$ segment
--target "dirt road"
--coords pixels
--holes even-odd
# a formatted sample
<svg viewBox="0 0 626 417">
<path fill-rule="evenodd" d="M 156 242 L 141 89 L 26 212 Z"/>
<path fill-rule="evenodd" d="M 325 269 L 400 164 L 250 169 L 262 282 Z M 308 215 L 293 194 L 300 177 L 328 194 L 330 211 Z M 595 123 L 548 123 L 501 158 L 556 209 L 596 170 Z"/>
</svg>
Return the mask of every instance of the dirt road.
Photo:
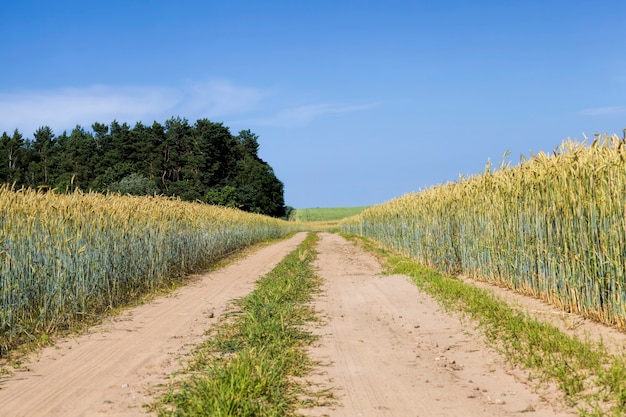
<svg viewBox="0 0 626 417">
<path fill-rule="evenodd" d="M 445 312 L 402 276 L 381 276 L 377 260 L 337 235 L 321 234 L 316 265 L 326 284 L 316 306 L 326 323 L 316 329 L 321 338 L 311 350 L 311 355 L 325 363 L 308 379 L 322 387 L 333 388 L 338 401 L 332 406 L 301 410 L 304 415 L 358 416 L 505 416 L 528 412 L 533 416 L 559 416 L 576 415 L 559 409 L 551 399 L 552 391 L 548 390 L 538 394 L 522 382 L 524 375 L 511 370 L 494 351 L 486 346 L 471 324 Z M 142 404 L 150 401 L 191 348 L 202 340 L 204 331 L 214 323 L 232 299 L 243 296 L 253 288 L 255 280 L 266 273 L 303 240 L 304 233 L 266 248 L 219 271 L 202 276 L 173 295 L 129 311 L 81 336 L 64 341 L 40 353 L 28 368 L 0 381 L 0 417 L 73 416 L 131 416 L 146 415 Z"/>
</svg>

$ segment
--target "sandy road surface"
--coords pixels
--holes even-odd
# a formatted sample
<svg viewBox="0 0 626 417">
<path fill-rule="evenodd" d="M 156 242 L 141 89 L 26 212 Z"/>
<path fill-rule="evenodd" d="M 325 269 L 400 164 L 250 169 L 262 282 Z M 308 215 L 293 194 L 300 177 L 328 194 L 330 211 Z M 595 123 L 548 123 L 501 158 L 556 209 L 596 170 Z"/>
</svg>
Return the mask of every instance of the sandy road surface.
<svg viewBox="0 0 626 417">
<path fill-rule="evenodd" d="M 381 276 L 377 260 L 337 235 L 322 234 L 317 262 L 318 272 L 326 281 L 324 291 L 316 306 L 326 320 L 326 324 L 317 329 L 322 338 L 311 351 L 313 357 L 329 365 L 320 367 L 309 380 L 324 387 L 335 387 L 339 404 L 329 407 L 304 410 L 305 415 L 355 416 L 471 416 L 475 417 L 525 415 L 537 417 L 577 415 L 572 411 L 560 410 L 515 377 L 500 356 L 482 342 L 482 337 L 473 330 L 471 325 L 441 310 L 437 304 L 421 292 L 403 276 Z"/>
<path fill-rule="evenodd" d="M 305 233 L 300 233 L 294 237 L 265 248 L 221 270 L 204 275 L 191 284 L 178 290 L 174 295 L 131 310 L 93 329 L 87 334 L 64 341 L 56 346 L 42 351 L 26 371 L 20 371 L 8 378 L 0 379 L 0 417 L 14 417 L 129 416 L 146 415 L 142 404 L 148 402 L 154 394 L 155 386 L 166 382 L 169 374 L 178 368 L 180 358 L 203 339 L 203 335 L 233 298 L 244 296 L 253 289 L 255 280 L 267 273 L 304 239 Z"/>
</svg>

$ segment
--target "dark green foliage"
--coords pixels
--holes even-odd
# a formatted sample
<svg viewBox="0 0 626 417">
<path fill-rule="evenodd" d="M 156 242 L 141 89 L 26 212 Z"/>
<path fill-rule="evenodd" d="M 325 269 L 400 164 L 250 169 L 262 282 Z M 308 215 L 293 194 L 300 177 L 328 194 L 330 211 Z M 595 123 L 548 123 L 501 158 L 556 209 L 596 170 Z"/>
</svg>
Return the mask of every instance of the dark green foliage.
<svg viewBox="0 0 626 417">
<path fill-rule="evenodd" d="M 111 191 L 135 195 L 147 195 L 160 194 L 179 197 L 184 200 L 236 207 L 246 211 L 281 217 L 285 212 L 282 182 L 276 177 L 271 167 L 258 156 L 258 137 L 247 129 L 234 136 L 226 126 L 202 118 L 192 125 L 185 119 L 177 117 L 168 120 L 162 125 L 156 122 L 149 126 L 138 123 L 133 127 L 115 120 L 109 125 L 96 122 L 92 124 L 92 132 L 77 125 L 70 133 L 64 132 L 57 137 L 48 126 L 41 126 L 34 134 L 34 139 L 24 139 L 16 129 L 11 137 L 5 132 L 0 137 L 0 183 L 8 183 L 20 187 L 52 189 L 62 192 L 78 189 L 104 192 Z"/>
<path fill-rule="evenodd" d="M 293 213 L 294 215 L 295 209 L 295 208 L 291 206 L 285 206 L 285 212 L 283 218 L 285 220 L 291 220 Z"/>
<path fill-rule="evenodd" d="M 11 137 L 5 131 L 0 138 L 0 181 L 10 183 L 21 184 L 24 180 L 25 171 L 24 166 L 25 159 L 24 154 L 26 152 L 25 143 L 22 135 L 16 129 Z"/>
<path fill-rule="evenodd" d="M 132 173 L 118 182 L 111 183 L 108 189 L 113 192 L 117 192 L 121 194 L 127 194 L 140 196 L 143 195 L 153 195 L 158 193 L 159 191 L 154 181 L 138 173 Z"/>
<path fill-rule="evenodd" d="M 213 187 L 209 190 L 205 196 L 206 203 L 217 205 L 230 207 L 237 208 L 241 208 L 241 204 L 239 201 L 239 193 L 236 187 L 229 185 L 222 187 Z"/>
<path fill-rule="evenodd" d="M 50 180 L 52 166 L 53 162 L 52 157 L 54 148 L 56 144 L 56 139 L 52 131 L 49 127 L 45 126 L 39 128 L 34 134 L 34 140 L 31 144 L 30 154 L 30 158 L 26 180 L 29 186 L 33 187 L 42 184 L 48 184 Z"/>
<path fill-rule="evenodd" d="M 240 132 L 237 138 L 240 149 L 242 149 L 242 158 L 240 159 L 238 173 L 235 179 L 235 185 L 239 192 L 239 200 L 240 206 L 243 210 L 257 213 L 266 214 L 277 217 L 281 217 L 285 215 L 284 193 L 284 188 L 283 184 L 275 175 L 271 166 L 257 156 L 258 144 L 258 137 L 249 130 L 245 130 Z"/>
</svg>

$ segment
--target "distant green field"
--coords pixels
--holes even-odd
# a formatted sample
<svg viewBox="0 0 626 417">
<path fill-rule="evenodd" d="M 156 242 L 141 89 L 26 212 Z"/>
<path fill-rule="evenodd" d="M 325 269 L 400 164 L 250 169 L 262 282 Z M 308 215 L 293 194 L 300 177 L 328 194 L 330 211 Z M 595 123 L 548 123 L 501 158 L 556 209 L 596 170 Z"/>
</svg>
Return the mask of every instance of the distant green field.
<svg viewBox="0 0 626 417">
<path fill-rule="evenodd" d="M 290 220 L 305 222 L 329 221 L 338 220 L 358 214 L 370 206 L 359 206 L 357 207 L 324 208 L 317 208 L 295 209 L 292 214 Z"/>
</svg>

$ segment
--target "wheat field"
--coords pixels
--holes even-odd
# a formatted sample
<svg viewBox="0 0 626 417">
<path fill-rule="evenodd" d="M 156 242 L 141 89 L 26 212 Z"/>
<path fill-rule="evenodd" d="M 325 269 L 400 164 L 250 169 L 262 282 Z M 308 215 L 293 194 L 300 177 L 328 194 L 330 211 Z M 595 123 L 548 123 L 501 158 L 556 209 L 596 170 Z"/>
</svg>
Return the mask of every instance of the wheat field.
<svg viewBox="0 0 626 417">
<path fill-rule="evenodd" d="M 134 300 L 176 278 L 203 267 L 231 252 L 260 241 L 283 236 L 293 230 L 292 224 L 281 220 L 232 209 L 159 197 L 137 197 L 76 192 L 72 194 L 60 194 L 23 189 L 16 191 L 3 185 L 0 189 L 0 353 L 19 343 L 71 326 L 87 317 L 96 315 Z"/>
<path fill-rule="evenodd" d="M 359 215 L 345 220 L 341 225 L 343 231 L 370 237 L 425 264 L 450 273 L 461 274 L 497 283 L 550 302 L 567 311 L 576 312 L 622 329 L 626 328 L 626 144 L 616 136 L 602 136 L 590 143 L 567 140 L 551 154 L 541 153 L 533 155 L 514 167 L 502 163 L 496 170 L 488 166 L 483 174 L 406 195 L 384 204 L 367 209 Z"/>
</svg>

